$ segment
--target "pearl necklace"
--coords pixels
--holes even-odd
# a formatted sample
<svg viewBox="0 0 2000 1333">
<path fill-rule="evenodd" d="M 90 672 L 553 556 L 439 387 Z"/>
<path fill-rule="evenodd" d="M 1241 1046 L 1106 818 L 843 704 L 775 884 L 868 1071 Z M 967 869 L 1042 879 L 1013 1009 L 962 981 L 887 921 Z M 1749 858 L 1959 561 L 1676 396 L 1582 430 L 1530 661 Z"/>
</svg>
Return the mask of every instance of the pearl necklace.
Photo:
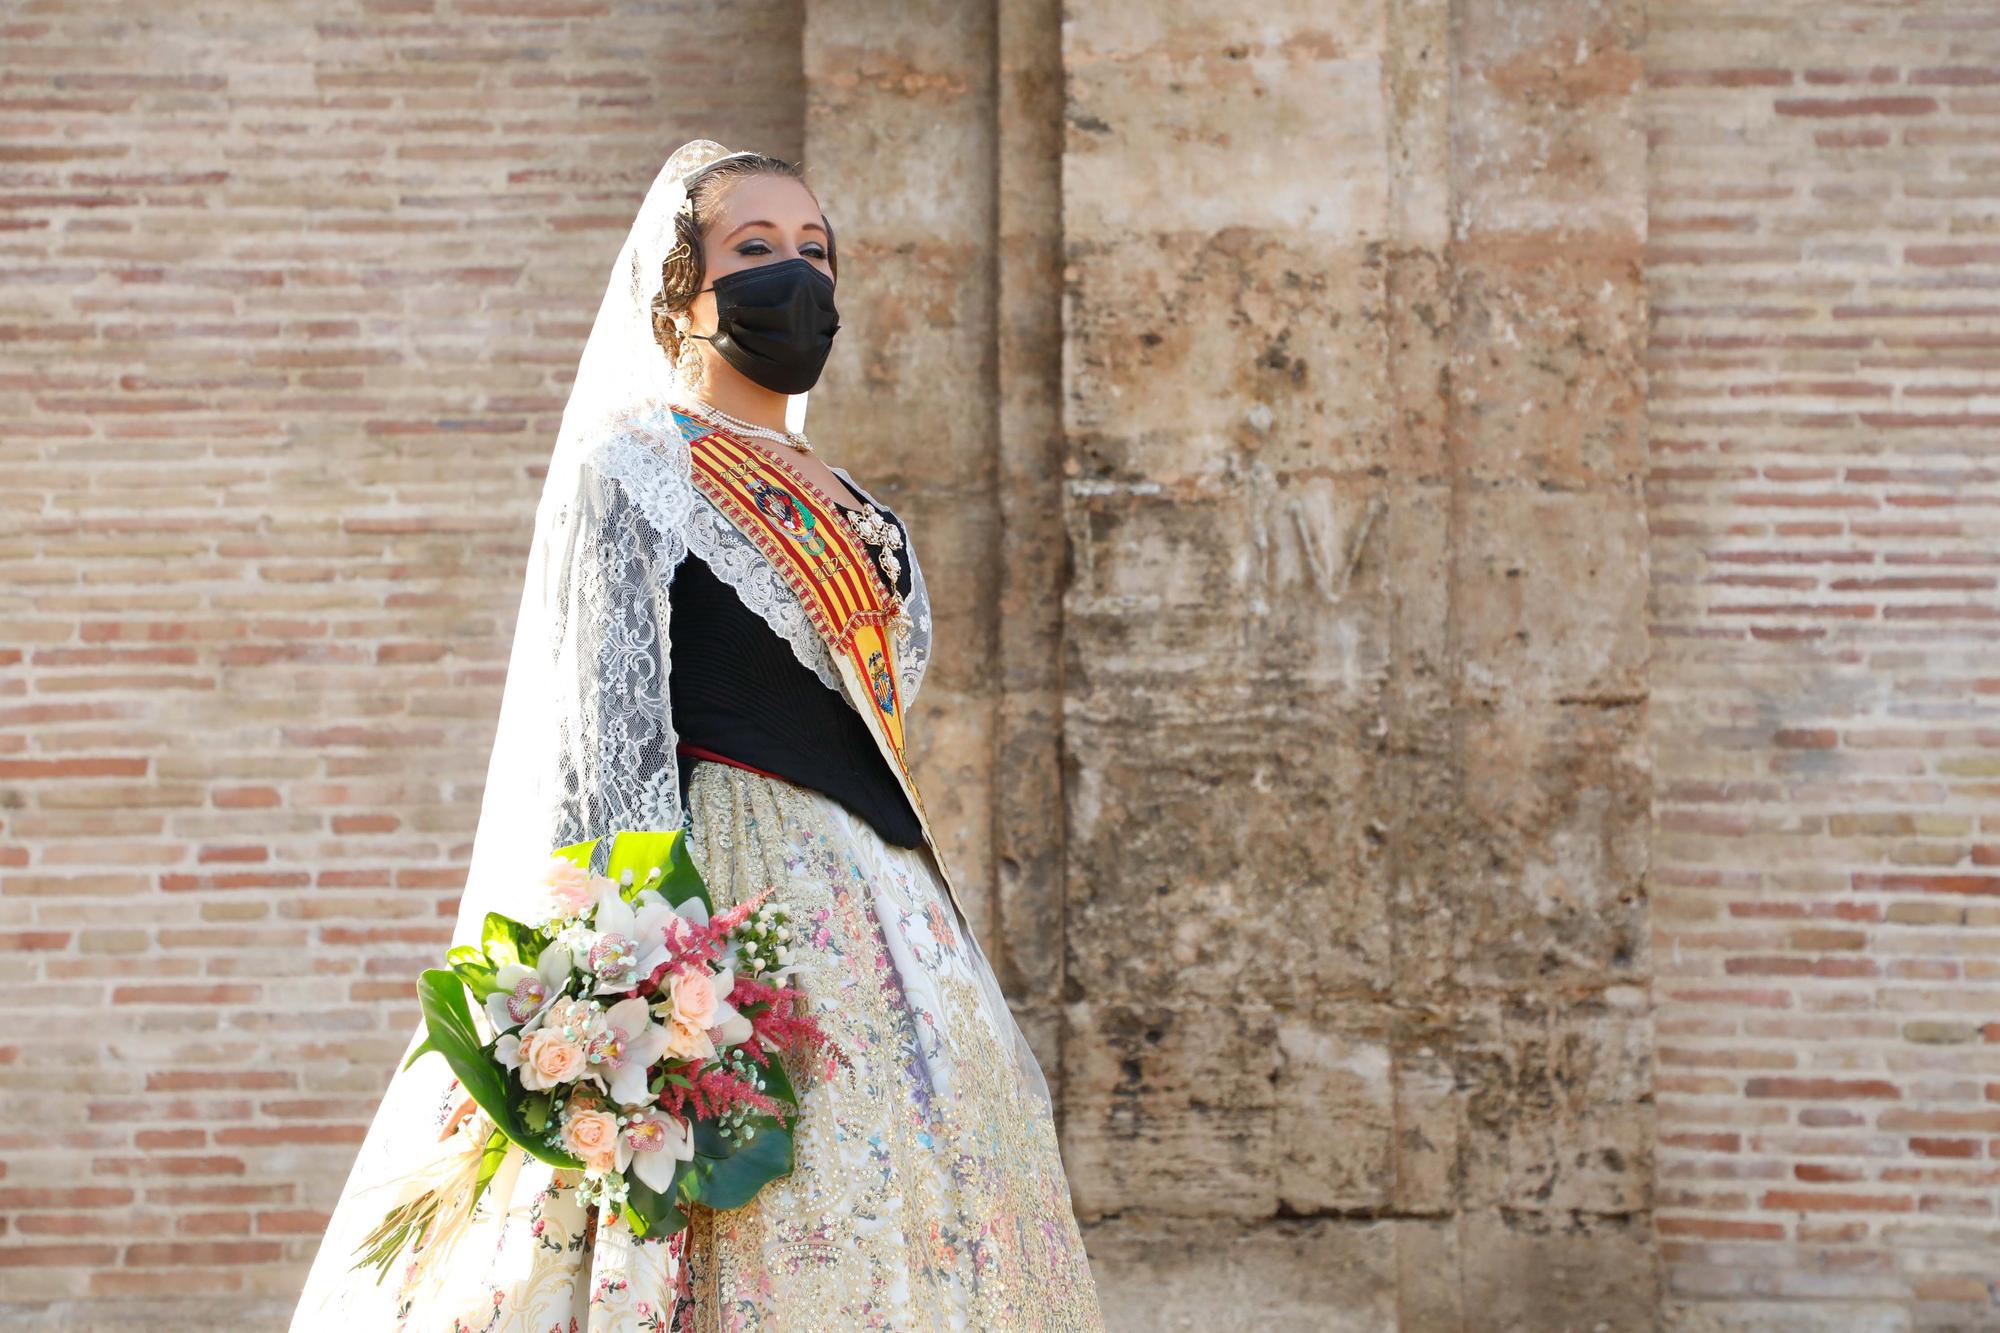
<svg viewBox="0 0 2000 1333">
<path fill-rule="evenodd" d="M 778 443 L 804 453 L 812 453 L 812 447 L 803 432 L 778 431 L 746 421 L 698 399 L 690 397 L 676 404 L 712 425 L 717 425 Z"/>
</svg>

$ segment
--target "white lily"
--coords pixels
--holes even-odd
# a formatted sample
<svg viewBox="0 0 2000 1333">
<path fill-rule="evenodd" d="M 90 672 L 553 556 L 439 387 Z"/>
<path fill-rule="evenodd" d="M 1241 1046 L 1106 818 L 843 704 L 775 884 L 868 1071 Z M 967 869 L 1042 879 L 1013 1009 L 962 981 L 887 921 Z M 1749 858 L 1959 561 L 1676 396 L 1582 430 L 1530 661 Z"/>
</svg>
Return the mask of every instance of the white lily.
<svg viewBox="0 0 2000 1333">
<path fill-rule="evenodd" d="M 652 1099 L 647 1080 L 647 1069 L 667 1051 L 668 1039 L 666 1029 L 652 1020 L 645 998 L 630 998 L 614 1004 L 602 1016 L 602 1027 L 585 1048 L 590 1064 L 587 1072 L 616 1102 L 626 1106 L 647 1105 Z"/>
<path fill-rule="evenodd" d="M 495 980 L 501 989 L 488 996 L 484 1006 L 496 1033 L 518 1028 L 525 1031 L 562 992 L 572 972 L 574 961 L 569 949 L 558 946 L 543 948 L 535 967 L 514 963 L 505 964 L 496 971 Z"/>
<path fill-rule="evenodd" d="M 631 1165 L 642 1183 L 656 1192 L 665 1193 L 671 1188 L 677 1162 L 691 1160 L 695 1152 L 691 1125 L 654 1108 L 632 1113 L 618 1133 L 616 1164 L 621 1172 Z"/>
</svg>

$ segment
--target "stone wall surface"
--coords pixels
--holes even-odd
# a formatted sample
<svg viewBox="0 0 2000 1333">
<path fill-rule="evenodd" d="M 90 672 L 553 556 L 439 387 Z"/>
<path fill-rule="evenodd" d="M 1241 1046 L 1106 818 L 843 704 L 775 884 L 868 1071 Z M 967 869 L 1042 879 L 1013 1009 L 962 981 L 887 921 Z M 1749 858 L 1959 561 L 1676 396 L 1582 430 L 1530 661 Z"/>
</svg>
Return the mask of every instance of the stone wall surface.
<svg viewBox="0 0 2000 1333">
<path fill-rule="evenodd" d="M 1994 1329 L 1995 980 L 1996 566 L 1994 211 L 2000 29 L 1989 4 L 1520 0 L 850 4 L 444 0 L 105 7 L 33 0 L 0 14 L 0 466 L 0 1013 L 0 1327 L 279 1328 L 414 1011 L 413 976 L 447 940 L 473 832 L 538 479 L 607 265 L 665 152 L 695 134 L 801 157 L 841 235 L 843 333 L 810 409 L 815 440 L 909 518 L 937 603 L 937 654 L 912 731 L 916 768 L 985 942 L 1050 1075 L 1075 1199 L 1113 1327 L 1537 1332 Z"/>
<path fill-rule="evenodd" d="M 1064 635 L 1065 793 L 1069 811 L 1065 1133 L 1079 1202 L 1122 1327 L 1643 1328 L 1653 1320 L 1644 872 L 1647 833 L 1642 245 L 1646 203 L 1637 6 L 1350 3 L 1333 5 L 1073 6 L 1064 25 L 1065 474 L 1072 567 Z"/>
</svg>

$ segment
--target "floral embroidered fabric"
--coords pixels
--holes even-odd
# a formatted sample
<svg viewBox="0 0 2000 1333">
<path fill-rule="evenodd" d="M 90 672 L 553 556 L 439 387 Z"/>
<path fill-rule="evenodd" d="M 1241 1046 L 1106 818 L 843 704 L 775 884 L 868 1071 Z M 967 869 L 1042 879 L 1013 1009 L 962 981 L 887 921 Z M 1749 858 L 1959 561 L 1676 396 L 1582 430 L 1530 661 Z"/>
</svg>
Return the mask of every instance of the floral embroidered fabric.
<svg viewBox="0 0 2000 1333">
<path fill-rule="evenodd" d="M 865 822 L 819 793 L 726 765 L 703 762 L 691 779 L 692 853 L 720 908 L 771 884 L 806 944 L 799 983 L 851 1063 L 829 1080 L 806 1080 L 795 1170 L 741 1209 L 697 1212 L 686 1246 L 693 1328 L 708 1333 L 814 1329 L 1101 1329 L 1095 1290 L 1072 1208 L 1048 1104 L 1024 1075 L 987 961 L 934 874 L 926 851 L 885 844 Z"/>
</svg>

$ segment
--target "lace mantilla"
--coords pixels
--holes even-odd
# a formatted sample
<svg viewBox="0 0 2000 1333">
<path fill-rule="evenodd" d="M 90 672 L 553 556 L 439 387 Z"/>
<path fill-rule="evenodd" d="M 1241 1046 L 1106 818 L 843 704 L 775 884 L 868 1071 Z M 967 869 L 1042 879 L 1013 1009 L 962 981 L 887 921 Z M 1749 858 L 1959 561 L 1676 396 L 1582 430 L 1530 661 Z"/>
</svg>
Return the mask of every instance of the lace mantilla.
<svg viewBox="0 0 2000 1333">
<path fill-rule="evenodd" d="M 751 542 L 694 487 L 686 438 L 672 411 L 659 405 L 618 422 L 580 466 L 577 493 L 558 520 L 566 529 L 553 651 L 559 682 L 576 682 L 560 722 L 561 784 L 550 845 L 564 845 L 621 828 L 667 830 L 684 826 L 666 673 L 670 650 L 668 590 L 673 571 L 690 551 L 701 558 L 828 688 L 846 697 L 829 651 L 787 581 Z M 899 668 L 906 718 L 927 670 L 932 627 L 927 588 L 907 529 L 903 554 L 910 567 L 912 636 Z M 834 469 L 864 500 L 875 500 L 841 469 Z"/>
</svg>

